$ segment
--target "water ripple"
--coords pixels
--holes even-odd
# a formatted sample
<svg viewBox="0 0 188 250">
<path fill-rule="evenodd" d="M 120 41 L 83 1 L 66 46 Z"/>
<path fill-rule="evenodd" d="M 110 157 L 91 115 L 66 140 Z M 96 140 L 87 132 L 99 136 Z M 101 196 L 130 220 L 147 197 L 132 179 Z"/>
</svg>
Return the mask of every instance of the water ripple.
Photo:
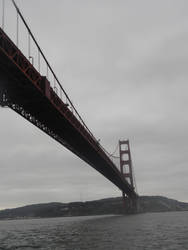
<svg viewBox="0 0 188 250">
<path fill-rule="evenodd" d="M 188 212 L 172 212 L 170 213 L 159 213 L 143 214 L 131 216 L 114 216 L 80 217 L 65 218 L 43 219 L 4 221 L 0 221 L 0 250 L 14 250 L 18 249 L 31 250 L 29 249 L 54 250 L 97 250 L 126 250 L 168 250 L 188 250 Z"/>
</svg>

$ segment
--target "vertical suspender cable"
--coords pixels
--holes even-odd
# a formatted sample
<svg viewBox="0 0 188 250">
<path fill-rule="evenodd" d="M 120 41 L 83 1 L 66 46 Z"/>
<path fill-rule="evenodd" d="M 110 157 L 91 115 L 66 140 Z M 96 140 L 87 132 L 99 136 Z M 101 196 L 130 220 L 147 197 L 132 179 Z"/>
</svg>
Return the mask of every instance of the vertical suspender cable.
<svg viewBox="0 0 188 250">
<path fill-rule="evenodd" d="M 4 31 L 4 22 L 5 8 L 5 0 L 2 0 L 2 28 Z"/>
<path fill-rule="evenodd" d="M 59 89 L 60 93 L 60 97 L 62 101 L 63 100 L 62 97 L 62 91 L 60 87 Z"/>
<path fill-rule="evenodd" d="M 19 14 L 17 10 L 17 20 L 16 27 L 17 25 L 16 30 L 16 44 L 18 48 L 19 46 Z"/>
<path fill-rule="evenodd" d="M 75 112 L 78 116 L 80 121 L 87 131 L 88 131 L 95 141 L 96 141 L 96 139 L 85 123 L 76 109 L 73 104 L 66 92 L 59 81 L 52 68 L 46 58 L 43 52 L 37 42 L 29 27 L 26 22 L 17 5 L 16 4 L 15 0 L 12 0 L 12 2 L 16 9 L 21 19 L 25 25 L 27 29 L 31 36 L 31 37 L 35 43 L 35 44 L 40 52 L 40 53 L 47 65 L 49 69 L 56 79 L 57 83 L 66 97 L 70 106 L 72 106 Z"/>
<path fill-rule="evenodd" d="M 48 73 L 48 69 L 49 69 L 47 64 L 47 68 L 46 71 L 47 69 L 46 74 L 48 80 L 49 80 Z"/>
<path fill-rule="evenodd" d="M 54 78 L 54 89 L 56 89 L 55 76 Z"/>
<path fill-rule="evenodd" d="M 38 49 L 38 70 L 40 74 L 40 51 Z"/>
<path fill-rule="evenodd" d="M 31 44 L 30 33 L 28 31 L 28 58 L 30 58 L 31 52 Z"/>
</svg>

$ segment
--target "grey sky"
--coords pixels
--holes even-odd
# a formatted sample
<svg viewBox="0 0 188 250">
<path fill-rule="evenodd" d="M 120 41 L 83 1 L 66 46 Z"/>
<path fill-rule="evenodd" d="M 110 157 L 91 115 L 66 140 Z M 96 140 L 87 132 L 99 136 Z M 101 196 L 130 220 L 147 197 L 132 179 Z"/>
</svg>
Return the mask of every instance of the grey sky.
<svg viewBox="0 0 188 250">
<path fill-rule="evenodd" d="M 119 139 L 129 138 L 139 194 L 144 195 L 162 195 L 188 202 L 187 193 L 188 160 L 187 147 L 187 129 L 188 125 L 187 110 L 188 75 L 187 71 L 188 59 L 188 18 L 187 14 L 188 2 L 181 0 L 145 0 L 123 1 L 95 0 L 91 1 L 81 0 L 46 0 L 30 1 L 16 0 L 19 6 L 43 50 L 73 102 L 89 127 L 107 150 L 113 151 Z M 0 207 L 13 207 L 33 203 L 55 201 L 65 202 L 79 200 L 88 200 L 121 195 L 120 191 L 112 184 L 92 168 L 16 114 L 9 110 L 0 108 L 1 121 L 0 140 L 0 198 L 1 202 Z M 14 20 L 13 16 L 7 22 L 12 23 L 10 30 L 14 29 Z M 12 11 L 7 0 L 7 14 Z"/>
</svg>

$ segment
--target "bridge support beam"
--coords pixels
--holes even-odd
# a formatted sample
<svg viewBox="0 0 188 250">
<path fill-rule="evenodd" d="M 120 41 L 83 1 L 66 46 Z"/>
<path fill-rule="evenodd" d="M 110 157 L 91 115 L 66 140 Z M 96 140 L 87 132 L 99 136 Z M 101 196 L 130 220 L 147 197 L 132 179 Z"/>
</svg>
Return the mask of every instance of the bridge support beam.
<svg viewBox="0 0 188 250">
<path fill-rule="evenodd" d="M 139 197 L 134 198 L 126 197 L 128 196 L 123 196 L 123 209 L 125 214 L 134 214 L 139 213 L 140 209 L 139 208 Z"/>
<path fill-rule="evenodd" d="M 120 164 L 120 169 L 121 173 L 125 179 L 126 179 L 133 189 L 135 189 L 133 174 L 132 163 L 131 154 L 130 149 L 129 140 L 122 140 L 124 141 L 119 140 L 119 146 Z M 126 197 L 126 193 L 122 192 L 122 196 L 124 205 L 127 212 L 128 213 L 137 213 L 139 210 L 139 202 L 138 197 Z"/>
<path fill-rule="evenodd" d="M 139 198 L 128 198 L 128 205 L 129 203 L 128 208 L 128 213 L 132 213 L 130 214 L 134 213 L 138 213 L 139 211 Z"/>
</svg>

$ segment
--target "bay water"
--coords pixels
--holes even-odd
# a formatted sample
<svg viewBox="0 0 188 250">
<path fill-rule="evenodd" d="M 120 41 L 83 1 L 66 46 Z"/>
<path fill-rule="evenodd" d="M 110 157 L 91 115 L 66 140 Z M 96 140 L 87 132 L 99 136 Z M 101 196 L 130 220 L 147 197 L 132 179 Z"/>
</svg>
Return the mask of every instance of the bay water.
<svg viewBox="0 0 188 250">
<path fill-rule="evenodd" d="M 167 250 L 188 250 L 188 211 L 184 212 L 149 213 L 123 216 L 116 216 L 112 215 L 104 216 L 65 217 L 58 218 L 36 219 L 30 219 L 12 220 L 0 221 L 0 249 L 7 250 L 21 249 L 22 250 L 36 249 L 49 250 L 91 250 L 95 249 L 104 250 Z"/>
</svg>

